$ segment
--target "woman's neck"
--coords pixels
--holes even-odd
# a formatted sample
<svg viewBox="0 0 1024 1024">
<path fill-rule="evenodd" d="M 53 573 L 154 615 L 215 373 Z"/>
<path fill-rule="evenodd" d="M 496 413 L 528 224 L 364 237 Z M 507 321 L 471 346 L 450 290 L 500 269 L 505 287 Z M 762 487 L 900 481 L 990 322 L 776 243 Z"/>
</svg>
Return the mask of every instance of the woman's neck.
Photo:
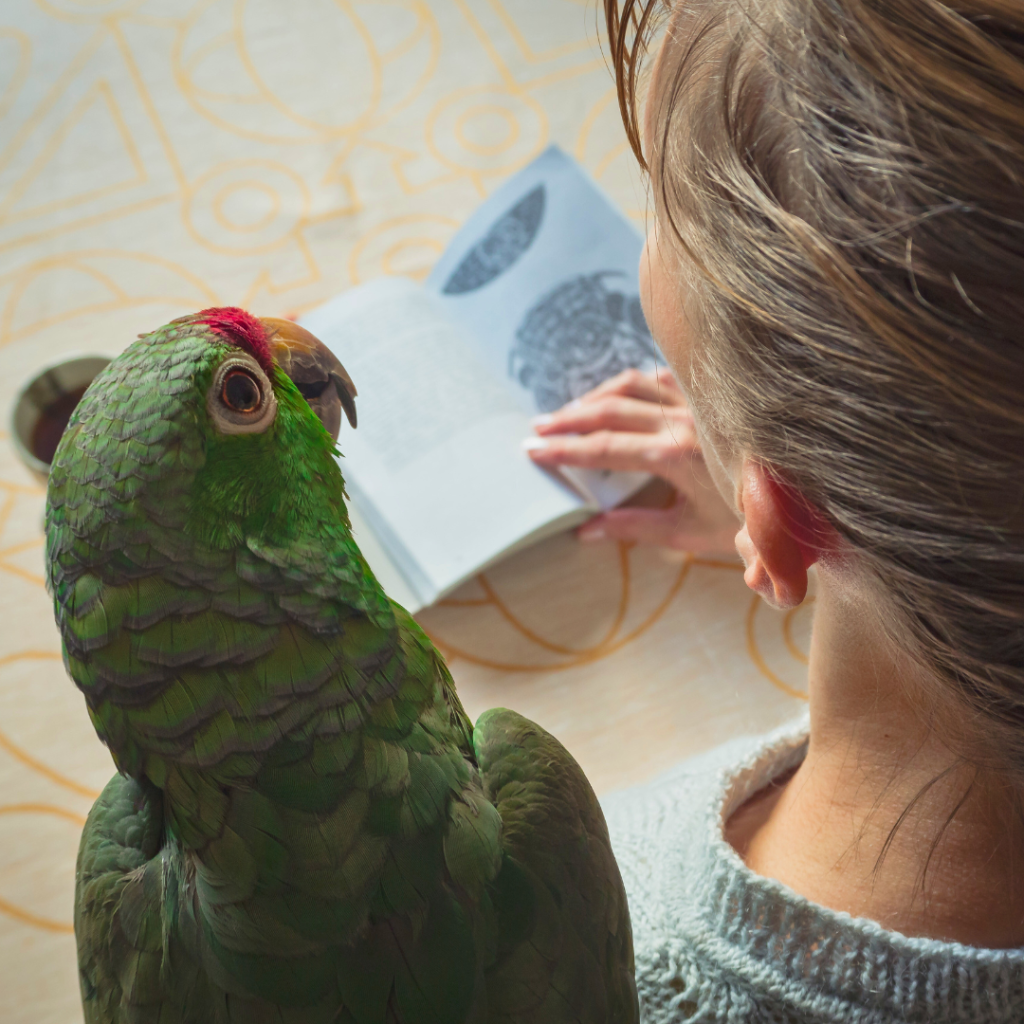
<svg viewBox="0 0 1024 1024">
<path fill-rule="evenodd" d="M 816 903 L 874 920 L 889 930 L 991 948 L 1024 946 L 1024 822 L 1021 817 L 1022 795 L 993 774 L 978 772 L 942 742 L 929 718 L 927 695 L 941 685 L 892 650 L 866 600 L 861 605 L 838 599 L 842 590 L 828 572 L 821 574 L 809 668 L 811 727 L 807 758 L 790 778 L 755 795 L 727 822 L 726 836 L 753 871 L 778 880 Z"/>
</svg>

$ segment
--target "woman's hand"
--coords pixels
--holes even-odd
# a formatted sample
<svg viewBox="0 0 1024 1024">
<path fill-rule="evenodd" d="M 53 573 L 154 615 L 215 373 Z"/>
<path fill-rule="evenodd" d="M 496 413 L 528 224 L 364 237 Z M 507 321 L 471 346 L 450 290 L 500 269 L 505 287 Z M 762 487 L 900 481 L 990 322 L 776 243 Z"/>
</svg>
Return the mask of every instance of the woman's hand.
<svg viewBox="0 0 1024 1024">
<path fill-rule="evenodd" d="M 665 480 L 675 491 L 675 500 L 666 508 L 619 507 L 591 519 L 577 531 L 582 540 L 614 539 L 665 546 L 694 552 L 735 554 L 733 541 L 738 529 L 737 516 L 720 495 L 701 456 L 693 420 L 684 396 L 668 368 L 647 374 L 632 369 L 606 381 L 582 397 L 554 413 L 534 420 L 538 437 L 527 444 L 528 455 L 541 466 L 573 466 L 587 469 L 648 472 Z"/>
</svg>

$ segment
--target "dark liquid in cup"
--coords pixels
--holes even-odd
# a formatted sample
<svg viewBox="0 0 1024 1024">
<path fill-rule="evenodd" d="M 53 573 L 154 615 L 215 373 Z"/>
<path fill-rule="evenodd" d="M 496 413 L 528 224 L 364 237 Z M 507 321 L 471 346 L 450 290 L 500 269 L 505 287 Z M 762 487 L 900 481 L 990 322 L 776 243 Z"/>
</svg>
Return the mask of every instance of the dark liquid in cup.
<svg viewBox="0 0 1024 1024">
<path fill-rule="evenodd" d="M 51 463 L 57 447 L 72 414 L 85 392 L 87 386 L 82 386 L 64 394 L 43 411 L 32 433 L 31 448 L 33 455 L 47 465 Z"/>
</svg>

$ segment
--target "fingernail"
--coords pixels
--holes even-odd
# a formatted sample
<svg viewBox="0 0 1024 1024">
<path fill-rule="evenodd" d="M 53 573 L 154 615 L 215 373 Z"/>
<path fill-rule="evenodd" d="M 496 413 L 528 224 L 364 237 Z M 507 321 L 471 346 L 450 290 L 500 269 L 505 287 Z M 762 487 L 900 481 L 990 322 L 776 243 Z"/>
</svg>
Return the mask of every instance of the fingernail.
<svg viewBox="0 0 1024 1024">
<path fill-rule="evenodd" d="M 543 414 L 533 418 L 530 423 L 535 426 L 544 426 L 552 422 L 554 418 L 552 414 Z"/>
<path fill-rule="evenodd" d="M 545 438 L 537 437 L 529 437 L 522 440 L 521 445 L 524 451 L 537 451 L 545 449 L 549 446 L 548 442 Z"/>
<path fill-rule="evenodd" d="M 606 536 L 605 530 L 599 526 L 587 528 L 581 528 L 578 532 L 579 539 L 584 542 L 592 542 L 604 540 Z"/>
<path fill-rule="evenodd" d="M 583 404 L 581 399 L 577 398 L 569 402 L 564 408 L 570 409 L 578 407 Z"/>
</svg>

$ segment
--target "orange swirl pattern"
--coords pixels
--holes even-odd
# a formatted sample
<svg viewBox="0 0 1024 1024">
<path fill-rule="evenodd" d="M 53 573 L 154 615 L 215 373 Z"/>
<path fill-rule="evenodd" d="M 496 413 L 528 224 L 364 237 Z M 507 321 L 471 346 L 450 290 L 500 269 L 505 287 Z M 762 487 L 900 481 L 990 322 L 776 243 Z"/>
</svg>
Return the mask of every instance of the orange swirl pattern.
<svg viewBox="0 0 1024 1024">
<path fill-rule="evenodd" d="M 645 196 L 626 147 L 605 63 L 597 44 L 592 0 L 176 0 L 4 0 L 0 12 L 0 412 L 6 425 L 17 388 L 38 366 L 75 351 L 117 352 L 134 335 L 198 307 L 239 303 L 265 315 L 299 314 L 346 288 L 388 272 L 422 279 L 464 219 L 502 180 L 554 141 L 576 156 L 643 229 Z M 585 546 L 563 535 L 504 561 L 420 617 L 450 661 L 469 713 L 499 704 L 512 706 L 552 729 L 571 749 L 601 792 L 639 781 L 740 730 L 762 730 L 799 711 L 806 684 L 807 607 L 785 617 L 750 601 L 735 564 L 620 545 Z M 66 678 L 44 580 L 42 536 L 43 493 L 17 461 L 8 436 L 0 430 L 0 929 L 4 1022 L 42 1024 L 81 1020 L 71 924 L 77 838 L 93 799 L 114 771 L 108 755 L 93 733 L 80 696 Z"/>
</svg>

